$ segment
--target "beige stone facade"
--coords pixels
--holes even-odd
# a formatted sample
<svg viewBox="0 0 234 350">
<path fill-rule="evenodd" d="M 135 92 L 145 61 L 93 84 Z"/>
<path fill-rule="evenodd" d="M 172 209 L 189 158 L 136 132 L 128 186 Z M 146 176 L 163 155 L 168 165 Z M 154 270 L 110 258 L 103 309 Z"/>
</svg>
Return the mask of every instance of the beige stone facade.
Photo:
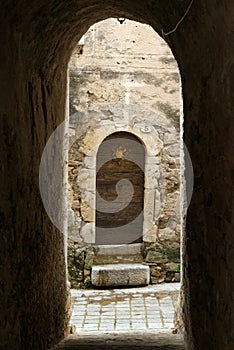
<svg viewBox="0 0 234 350">
<path fill-rule="evenodd" d="M 150 26 L 127 20 L 122 24 L 113 18 L 98 23 L 90 28 L 75 49 L 69 63 L 70 91 L 70 115 L 69 130 L 70 140 L 69 163 L 69 227 L 68 234 L 70 275 L 74 285 L 79 285 L 89 278 L 91 268 L 99 248 L 96 244 L 96 224 L 95 219 L 96 197 L 96 159 L 98 150 L 103 141 L 110 135 L 117 132 L 125 132 L 135 135 L 145 147 L 143 224 L 141 250 L 142 260 L 150 266 L 152 284 L 177 278 L 180 260 L 180 128 L 180 96 L 179 71 L 175 60 L 169 48 Z M 134 256 L 128 249 L 134 261 Z M 123 241 L 122 244 L 132 243 Z"/>
</svg>

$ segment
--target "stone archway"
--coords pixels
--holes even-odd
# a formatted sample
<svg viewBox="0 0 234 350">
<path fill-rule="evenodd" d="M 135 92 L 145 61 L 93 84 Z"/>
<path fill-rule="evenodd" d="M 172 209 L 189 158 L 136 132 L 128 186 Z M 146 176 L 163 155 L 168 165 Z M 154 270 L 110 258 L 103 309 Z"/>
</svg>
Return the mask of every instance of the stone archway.
<svg viewBox="0 0 234 350">
<path fill-rule="evenodd" d="M 112 134 L 105 139 L 99 147 L 97 155 L 96 170 L 96 244 L 113 244 L 136 243 L 142 242 L 143 228 L 144 190 L 145 154 L 144 147 L 138 138 L 132 134 L 125 132 L 118 132 Z"/>
<path fill-rule="evenodd" d="M 91 274 L 86 268 L 85 274 L 76 268 L 76 261 L 84 249 L 94 254 L 94 264 L 99 264 L 102 259 L 96 259 L 96 250 L 106 251 L 107 247 L 101 247 L 109 243 L 113 252 L 120 248 L 115 245 L 125 243 L 124 250 L 132 255 L 133 245 L 126 247 L 126 243 L 141 242 L 134 245 L 140 253 L 137 258 L 150 265 L 151 276 L 150 283 L 174 280 L 180 269 L 180 212 L 177 203 L 179 199 L 179 172 L 180 162 L 179 139 L 180 92 L 178 67 L 168 46 L 155 32 L 151 26 L 125 19 L 123 27 L 114 17 L 93 25 L 83 37 L 84 49 L 80 55 L 80 45 L 74 50 L 69 63 L 69 134 L 74 145 L 69 152 L 68 164 L 69 172 L 69 192 L 68 265 L 71 284 L 73 288 L 79 287 L 82 282 L 87 281 Z M 123 227 L 113 228 L 97 227 L 97 210 L 95 223 L 95 207 L 93 211 L 91 199 L 99 194 L 94 185 L 95 169 L 95 158 L 82 151 L 81 146 L 84 142 L 90 150 L 95 146 L 95 153 L 99 134 L 106 137 L 106 130 L 110 133 L 122 129 L 122 132 L 137 132 L 140 140 L 144 139 L 147 154 L 144 166 L 145 180 L 145 206 L 143 228 L 143 238 L 141 228 L 136 234 L 135 229 Z M 119 63 L 126 61 L 126 67 L 121 65 L 109 66 L 109 55 L 113 57 L 117 54 Z M 162 148 L 155 152 L 153 135 L 162 142 Z M 116 237 L 121 238 L 120 230 L 126 230 L 124 239 L 117 241 Z M 128 240 L 129 231 L 137 236 Z M 142 227 L 143 216 L 142 214 L 139 224 L 134 226 Z M 100 233 L 101 229 L 107 235 L 105 240 Z M 99 148 L 108 141 L 102 140 Z M 108 219 L 106 214 L 101 224 Z M 97 247 L 90 246 L 90 243 L 96 243 Z M 115 262 L 113 255 L 109 261 Z M 108 210 L 112 204 L 108 201 Z M 157 270 L 153 264 L 159 264 Z M 121 43 L 119 39 L 120 32 L 122 37 Z M 152 67 L 146 63 L 150 60 Z M 109 215 L 112 219 L 115 213 Z M 97 164 L 96 172 L 100 169 Z M 162 70 L 162 61 L 165 68 Z M 86 136 L 88 129 L 90 134 Z M 90 262 L 87 266 L 92 267 Z M 140 62 L 138 56 L 142 57 Z"/>
<path fill-rule="evenodd" d="M 140 122 L 136 123 L 132 127 L 130 122 L 118 123 L 109 120 L 107 125 L 99 122 L 93 127 L 87 129 L 83 136 L 82 141 L 73 149 L 78 151 L 83 155 L 82 166 L 77 169 L 77 180 L 79 184 L 80 200 L 80 217 L 81 221 L 80 230 L 78 230 L 75 222 L 75 234 L 79 236 L 78 242 L 88 244 L 96 244 L 95 210 L 96 206 L 96 174 L 98 170 L 96 162 L 99 147 L 106 138 L 116 132 L 129 133 L 139 140 L 144 145 L 145 153 L 145 162 L 143 167 L 144 171 L 144 203 L 142 217 L 144 218 L 142 236 L 144 242 L 152 243 L 156 241 L 157 230 L 159 221 L 163 208 L 161 201 L 166 187 L 166 177 L 160 172 L 164 171 L 160 164 L 162 163 L 162 152 L 163 144 L 159 137 L 158 133 L 154 126 L 149 123 Z M 131 107 L 129 110 L 129 120 L 134 117 L 136 112 L 141 113 L 140 107 Z M 104 111 L 107 107 L 101 104 L 100 111 Z M 155 174 L 161 179 L 160 184 L 161 188 L 159 190 L 158 180 Z M 99 108 L 96 112 L 99 113 Z"/>
<path fill-rule="evenodd" d="M 2 289 L 3 299 L 1 317 L 3 334 L 1 340 L 4 348 L 21 349 L 25 348 L 44 349 L 50 347 L 63 337 L 66 326 L 64 316 L 67 311 L 66 259 L 63 236 L 53 227 L 42 206 L 38 189 L 38 169 L 40 158 L 47 140 L 56 127 L 64 120 L 66 75 L 67 62 L 73 47 L 90 25 L 102 19 L 112 16 L 127 17 L 151 24 L 166 40 L 172 48 L 181 69 L 185 117 L 185 139 L 193 161 L 195 176 L 195 189 L 188 216 L 184 271 L 185 277 L 185 295 L 184 314 L 188 349 L 233 349 L 233 287 L 234 265 L 233 242 L 233 204 L 231 188 L 233 181 L 233 82 L 234 43 L 233 38 L 233 1 L 217 2 L 215 7 L 212 0 L 196 0 L 188 13 L 188 1 L 134 1 L 75 1 L 58 3 L 54 0 L 33 2 L 26 0 L 23 4 L 10 1 L 1 4 L 1 92 L 1 104 L 2 124 L 0 141 L 3 152 L 2 191 L 1 227 L 3 231 L 1 243 L 4 283 Z M 63 200 L 56 200 L 56 209 L 64 211 Z"/>
</svg>

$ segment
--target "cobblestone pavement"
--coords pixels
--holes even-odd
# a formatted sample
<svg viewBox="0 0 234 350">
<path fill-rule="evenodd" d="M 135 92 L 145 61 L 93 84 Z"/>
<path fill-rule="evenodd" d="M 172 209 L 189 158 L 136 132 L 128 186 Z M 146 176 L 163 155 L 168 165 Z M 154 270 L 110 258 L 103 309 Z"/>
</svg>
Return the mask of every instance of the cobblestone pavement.
<svg viewBox="0 0 234 350">
<path fill-rule="evenodd" d="M 72 290 L 73 309 L 70 324 L 75 326 L 77 334 L 90 334 L 132 332 L 152 331 L 156 333 L 171 333 L 174 326 L 174 311 L 178 298 L 180 283 L 170 283 L 159 285 L 152 285 L 144 287 L 115 289 L 95 290 Z"/>
</svg>

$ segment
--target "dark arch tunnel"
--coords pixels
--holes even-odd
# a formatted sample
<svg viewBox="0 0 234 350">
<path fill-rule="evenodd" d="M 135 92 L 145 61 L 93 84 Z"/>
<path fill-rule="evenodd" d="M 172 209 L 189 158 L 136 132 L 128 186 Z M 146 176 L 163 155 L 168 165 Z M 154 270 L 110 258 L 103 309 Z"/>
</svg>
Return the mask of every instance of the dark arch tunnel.
<svg viewBox="0 0 234 350">
<path fill-rule="evenodd" d="M 0 132 L 1 164 L 1 206 L 0 210 L 1 226 L 0 256 L 1 274 L 0 291 L 2 299 L 0 317 L 1 326 L 0 349 L 48 349 L 64 337 L 69 304 L 65 259 L 64 237 L 51 223 L 43 208 L 38 189 L 38 172 L 41 155 L 47 140 L 55 128 L 64 120 L 66 93 L 66 72 L 68 60 L 75 44 L 91 25 L 100 20 L 110 17 L 125 17 L 149 24 L 159 33 L 171 31 L 183 16 L 191 1 L 185 0 L 179 2 L 154 0 L 140 1 L 127 0 L 123 2 L 111 0 L 105 2 L 96 0 L 73 1 L 42 0 L 34 3 L 26 1 L 10 1 L 0 4 L 0 25 L 1 39 L 0 62 L 0 102 L 1 124 Z M 234 7 L 231 0 L 224 3 L 211 0 L 196 0 L 187 15 L 174 32 L 165 37 L 177 60 L 181 73 L 183 89 L 185 124 L 185 140 L 193 162 L 195 181 L 193 197 L 187 217 L 187 229 L 184 250 L 184 288 L 183 315 L 186 345 L 189 350 L 198 349 L 232 350 L 234 345 L 234 306 L 232 291 L 234 286 L 233 189 L 233 172 L 234 160 L 233 143 L 234 125 L 232 116 L 233 108 L 231 87 L 233 75 L 229 75 L 234 59 L 233 23 Z M 59 212 L 63 203 L 63 193 L 58 193 L 55 209 Z M 55 174 L 59 166 L 55 164 Z"/>
</svg>

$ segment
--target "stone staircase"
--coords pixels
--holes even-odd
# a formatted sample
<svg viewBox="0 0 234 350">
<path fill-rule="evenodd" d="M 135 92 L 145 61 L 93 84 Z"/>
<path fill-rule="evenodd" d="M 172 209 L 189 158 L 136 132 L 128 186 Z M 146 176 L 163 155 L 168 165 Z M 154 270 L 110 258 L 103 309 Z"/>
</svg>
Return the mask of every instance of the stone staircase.
<svg viewBox="0 0 234 350">
<path fill-rule="evenodd" d="M 149 266 L 142 264 L 143 260 L 141 252 L 141 244 L 132 244 L 130 245 L 107 245 L 99 246 L 96 254 L 94 259 L 94 263 L 92 267 L 91 277 L 91 281 L 93 285 L 98 287 L 119 286 L 131 286 L 148 285 L 150 280 L 150 271 Z"/>
</svg>

